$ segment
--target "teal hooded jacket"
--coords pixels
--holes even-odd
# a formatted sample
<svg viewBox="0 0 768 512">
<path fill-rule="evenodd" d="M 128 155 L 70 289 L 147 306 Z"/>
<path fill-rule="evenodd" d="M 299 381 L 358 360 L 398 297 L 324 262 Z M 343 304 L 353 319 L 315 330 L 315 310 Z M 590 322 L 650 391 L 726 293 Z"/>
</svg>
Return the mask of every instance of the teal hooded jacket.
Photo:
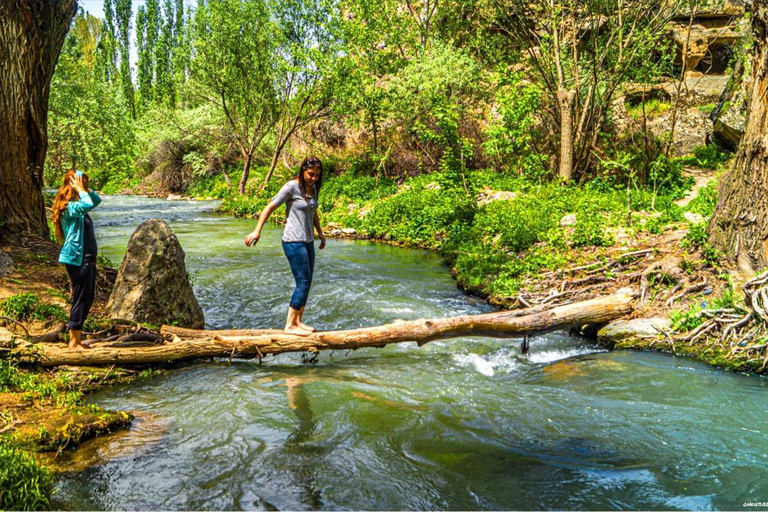
<svg viewBox="0 0 768 512">
<path fill-rule="evenodd" d="M 67 205 L 66 209 L 62 212 L 61 221 L 64 237 L 64 241 L 58 261 L 65 264 L 77 266 L 81 266 L 83 258 L 84 230 L 84 216 L 90 211 L 100 204 L 102 200 L 96 192 L 92 191 L 90 192 L 80 192 L 78 201 L 70 201 Z"/>
</svg>

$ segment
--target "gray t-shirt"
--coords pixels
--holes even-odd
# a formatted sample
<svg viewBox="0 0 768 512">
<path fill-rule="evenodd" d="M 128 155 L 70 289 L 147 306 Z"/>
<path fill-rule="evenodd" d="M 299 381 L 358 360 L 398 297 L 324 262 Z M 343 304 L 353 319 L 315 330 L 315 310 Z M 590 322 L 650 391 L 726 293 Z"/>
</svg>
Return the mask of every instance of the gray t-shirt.
<svg viewBox="0 0 768 512">
<path fill-rule="evenodd" d="M 313 196 L 308 198 L 303 195 L 299 183 L 293 180 L 285 184 L 272 200 L 273 203 L 278 206 L 286 202 L 286 222 L 283 233 L 282 240 L 285 242 L 314 242 L 314 237 L 313 221 L 315 213 L 318 206 L 318 201 L 316 191 Z"/>
</svg>

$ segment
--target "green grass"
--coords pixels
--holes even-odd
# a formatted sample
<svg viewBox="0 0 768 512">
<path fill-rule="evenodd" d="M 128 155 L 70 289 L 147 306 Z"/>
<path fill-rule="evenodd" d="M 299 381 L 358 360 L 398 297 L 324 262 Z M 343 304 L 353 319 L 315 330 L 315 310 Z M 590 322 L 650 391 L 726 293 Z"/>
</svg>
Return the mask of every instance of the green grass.
<svg viewBox="0 0 768 512">
<path fill-rule="evenodd" d="M 30 454 L 20 449 L 9 440 L 5 438 L 0 438 L 0 510 L 43 510 L 49 508 L 50 504 L 49 498 L 53 485 L 53 478 L 48 470 L 38 465 Z"/>
<path fill-rule="evenodd" d="M 61 320 L 67 320 L 67 315 L 64 309 L 59 306 L 42 302 L 34 293 L 24 293 L 11 296 L 0 302 L 0 311 L 4 315 L 20 321 L 31 320 L 38 320 L 45 321 L 53 318 Z"/>
<path fill-rule="evenodd" d="M 642 102 L 635 105 L 625 104 L 628 115 L 632 118 L 636 120 L 642 119 L 644 109 L 646 118 L 651 118 L 656 117 L 665 113 L 671 108 L 671 104 L 669 102 L 661 101 L 657 99 L 650 99 L 643 104 Z"/>
</svg>

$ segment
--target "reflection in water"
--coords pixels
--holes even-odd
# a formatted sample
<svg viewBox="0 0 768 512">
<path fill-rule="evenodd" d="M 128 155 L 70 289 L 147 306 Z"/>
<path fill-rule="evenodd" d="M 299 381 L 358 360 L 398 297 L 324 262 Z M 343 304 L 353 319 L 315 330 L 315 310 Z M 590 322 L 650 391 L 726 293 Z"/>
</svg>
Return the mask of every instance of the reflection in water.
<svg viewBox="0 0 768 512">
<path fill-rule="evenodd" d="M 601 351 L 587 340 L 556 333 L 531 340 L 530 357 L 521 356 L 517 340 L 470 338 L 321 354 L 317 365 L 304 366 L 296 353 L 267 358 L 261 366 L 250 361 L 212 362 L 184 367 L 152 380 L 99 393 L 91 399 L 105 408 L 145 411 L 169 422 L 151 447 L 58 479 L 55 507 L 98 510 L 266 510 L 351 509 L 366 510 L 493 510 L 740 509 L 746 501 L 764 501 L 768 493 L 768 457 L 764 448 L 768 430 L 768 380 L 725 373 L 688 360 L 656 354 Z M 255 251 L 242 247 L 242 236 L 253 228 L 251 220 L 218 217 L 203 203 L 108 197 L 94 216 L 101 247 L 117 263 L 135 226 L 147 216 L 168 218 L 187 255 L 187 264 L 208 323 L 215 328 L 275 327 L 281 324 L 293 280 L 280 248 L 280 229 L 268 227 Z M 490 306 L 462 294 L 434 254 L 358 242 L 331 241 L 322 253 L 307 313 L 318 329 L 350 328 L 393 321 L 487 312 Z"/>
<path fill-rule="evenodd" d="M 288 388 L 288 400 L 289 406 L 294 412 L 298 420 L 298 428 L 286 438 L 285 446 L 287 452 L 291 452 L 291 447 L 296 447 L 296 458 L 289 467 L 295 476 L 294 480 L 300 483 L 304 491 L 301 497 L 303 502 L 313 509 L 319 509 L 323 507 L 322 495 L 314 474 L 314 467 L 323 462 L 315 457 L 304 457 L 302 453 L 301 444 L 311 440 L 311 436 L 315 426 L 315 418 L 310 403 L 306 385 L 312 379 L 304 379 L 296 377 L 285 378 L 285 383 Z"/>
</svg>

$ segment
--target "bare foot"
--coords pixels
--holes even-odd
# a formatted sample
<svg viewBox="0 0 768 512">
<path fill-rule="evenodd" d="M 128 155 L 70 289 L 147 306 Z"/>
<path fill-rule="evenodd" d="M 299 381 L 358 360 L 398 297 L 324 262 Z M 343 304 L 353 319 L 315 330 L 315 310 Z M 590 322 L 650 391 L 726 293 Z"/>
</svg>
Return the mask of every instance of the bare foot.
<svg viewBox="0 0 768 512">
<path fill-rule="evenodd" d="M 305 330 L 298 326 L 289 326 L 291 327 L 286 327 L 284 330 L 285 333 L 290 334 L 301 336 L 309 336 L 311 333 L 311 331 Z"/>
<path fill-rule="evenodd" d="M 298 327 L 302 329 L 306 330 L 310 332 L 315 332 L 316 330 L 315 328 L 307 325 L 302 322 L 299 322 Z"/>
<path fill-rule="evenodd" d="M 70 344 L 68 348 L 77 350 L 84 349 L 90 349 L 92 348 L 90 344 L 88 343 L 83 342 L 79 344 Z"/>
</svg>

